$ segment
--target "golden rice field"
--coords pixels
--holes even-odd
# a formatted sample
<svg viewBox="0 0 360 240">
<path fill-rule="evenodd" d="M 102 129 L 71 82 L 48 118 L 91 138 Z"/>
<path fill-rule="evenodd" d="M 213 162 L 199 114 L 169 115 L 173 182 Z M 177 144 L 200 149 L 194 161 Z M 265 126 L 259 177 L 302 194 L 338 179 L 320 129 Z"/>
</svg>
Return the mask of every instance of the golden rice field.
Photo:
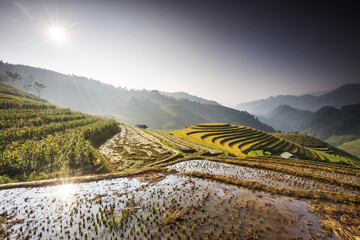
<svg viewBox="0 0 360 240">
<path fill-rule="evenodd" d="M 174 136 L 179 137 L 192 142 L 225 151 L 236 156 L 247 156 L 262 155 L 265 153 L 269 155 L 278 156 L 285 151 L 291 153 L 302 159 L 313 160 L 327 162 L 334 162 L 355 165 L 359 165 L 359 159 L 350 155 L 340 152 L 336 152 L 332 149 L 326 147 L 320 148 L 306 147 L 280 137 L 249 127 L 233 125 L 225 123 L 204 123 L 171 132 Z"/>
</svg>

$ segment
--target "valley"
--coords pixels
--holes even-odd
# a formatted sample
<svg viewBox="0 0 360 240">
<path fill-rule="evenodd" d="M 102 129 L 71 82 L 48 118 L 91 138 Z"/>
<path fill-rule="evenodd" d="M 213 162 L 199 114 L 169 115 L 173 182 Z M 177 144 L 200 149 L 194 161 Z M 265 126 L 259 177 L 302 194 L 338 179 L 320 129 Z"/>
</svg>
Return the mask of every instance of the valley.
<svg viewBox="0 0 360 240">
<path fill-rule="evenodd" d="M 360 22 L 359 9 L 355 2 L 327 1 L 209 1 L 40 0 L 0 0 L 0 240 L 298 240 L 360 240 L 360 28 L 355 26 Z"/>
<path fill-rule="evenodd" d="M 6 239 L 212 239 L 355 239 L 360 233 L 358 228 L 360 205 L 360 159 L 313 137 L 296 133 L 269 133 L 247 126 L 241 126 L 225 123 L 203 123 L 172 131 L 140 128 L 127 123 L 81 113 L 58 107 L 42 99 L 2 84 L 0 111 L 1 126 L 0 183 L 0 237 Z M 294 155 L 293 159 L 281 157 L 284 152 Z"/>
</svg>

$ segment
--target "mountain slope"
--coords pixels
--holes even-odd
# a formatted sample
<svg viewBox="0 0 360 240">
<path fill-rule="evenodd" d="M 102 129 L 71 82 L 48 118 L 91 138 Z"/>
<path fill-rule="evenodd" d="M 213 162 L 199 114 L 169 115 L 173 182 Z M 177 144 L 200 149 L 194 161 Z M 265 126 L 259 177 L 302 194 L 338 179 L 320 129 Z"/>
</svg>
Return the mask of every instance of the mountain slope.
<svg viewBox="0 0 360 240">
<path fill-rule="evenodd" d="M 318 107 L 320 106 L 324 106 L 328 105 L 333 106 L 337 108 L 340 108 L 346 105 L 350 105 L 360 103 L 360 84 L 347 84 L 349 85 L 344 85 L 324 95 L 320 96 L 315 100 L 313 104 Z"/>
<path fill-rule="evenodd" d="M 301 131 L 306 132 L 321 139 L 326 139 L 334 135 L 360 135 L 360 104 L 352 105 L 344 106 L 340 109 L 335 108 L 330 106 L 323 107 L 318 111 L 314 113 L 310 119 L 303 124 L 300 128 Z"/>
<path fill-rule="evenodd" d="M 287 95 L 280 95 L 275 97 L 271 97 L 264 99 L 248 102 L 237 105 L 235 108 L 240 110 L 247 111 L 254 114 L 261 115 L 268 113 L 269 109 L 273 109 L 280 105 L 284 105 L 285 104 L 290 106 L 301 110 L 316 111 L 323 107 L 327 105 L 333 106 L 339 108 L 345 105 L 360 103 L 360 84 L 349 84 L 340 87 L 326 94 L 316 97 L 312 95 L 295 96 Z"/>
<path fill-rule="evenodd" d="M 0 84 L 0 90 L 1 94 L 0 103 L 0 183 L 15 181 L 23 181 L 74 175 L 107 171 L 107 165 L 106 161 L 98 151 L 94 148 L 119 131 L 118 123 L 116 121 L 104 119 L 58 107 L 49 103 L 44 100 L 11 87 Z"/>
<path fill-rule="evenodd" d="M 261 117 L 259 117 L 260 121 L 261 121 L 273 127 L 278 130 L 285 131 L 283 132 L 295 131 L 300 127 L 303 122 L 309 119 L 313 113 L 314 112 L 301 110 L 293 108 L 288 105 L 279 105 L 279 106 L 275 108 Z"/>
<path fill-rule="evenodd" d="M 177 99 L 186 99 L 190 101 L 206 104 L 219 105 L 221 105 L 215 101 L 205 99 L 197 96 L 191 95 L 185 92 L 175 92 L 171 93 L 169 92 L 159 91 L 160 93 L 161 94 L 166 96 L 173 97 Z"/>
<path fill-rule="evenodd" d="M 251 115 L 247 113 L 217 105 L 203 104 L 190 101 L 186 99 L 177 99 L 161 95 L 158 91 L 143 91 L 128 90 L 124 88 L 116 88 L 110 85 L 104 84 L 98 81 L 72 75 L 66 75 L 43 69 L 20 65 L 13 65 L 0 62 L 0 78 L 7 71 L 20 74 L 22 79 L 16 82 L 15 86 L 23 90 L 25 85 L 33 84 L 38 82 L 47 86 L 39 92 L 42 97 L 60 106 L 87 113 L 108 116 L 133 124 L 146 124 L 149 128 L 164 129 L 175 129 L 203 122 L 226 122 L 248 126 L 271 132 L 275 130 L 274 129 L 260 122 Z M 32 88 L 31 92 L 36 92 Z"/>
<path fill-rule="evenodd" d="M 360 138 L 358 138 L 358 139 L 341 144 L 343 145 L 338 146 L 338 148 L 350 153 L 359 158 L 360 158 Z"/>
<path fill-rule="evenodd" d="M 235 108 L 240 110 L 247 111 L 253 114 L 259 115 L 263 115 L 280 105 L 288 105 L 294 108 L 304 110 L 310 110 L 305 108 L 304 109 L 304 105 L 310 105 L 310 103 L 316 99 L 316 97 L 311 95 L 296 96 L 286 95 L 281 95 L 274 97 L 272 96 L 266 99 L 264 99 L 238 104 Z"/>
</svg>

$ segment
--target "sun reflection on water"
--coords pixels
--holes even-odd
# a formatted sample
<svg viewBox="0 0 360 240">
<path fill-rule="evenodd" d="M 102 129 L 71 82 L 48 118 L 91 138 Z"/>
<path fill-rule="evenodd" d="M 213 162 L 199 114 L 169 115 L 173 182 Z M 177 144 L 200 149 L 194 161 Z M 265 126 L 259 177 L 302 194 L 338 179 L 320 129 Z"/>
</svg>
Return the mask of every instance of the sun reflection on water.
<svg viewBox="0 0 360 240">
<path fill-rule="evenodd" d="M 72 198 L 75 186 L 73 185 L 75 184 L 63 184 L 65 185 L 60 185 L 58 189 L 57 194 L 60 198 L 60 199 L 64 201 L 68 201 L 69 202 Z"/>
</svg>

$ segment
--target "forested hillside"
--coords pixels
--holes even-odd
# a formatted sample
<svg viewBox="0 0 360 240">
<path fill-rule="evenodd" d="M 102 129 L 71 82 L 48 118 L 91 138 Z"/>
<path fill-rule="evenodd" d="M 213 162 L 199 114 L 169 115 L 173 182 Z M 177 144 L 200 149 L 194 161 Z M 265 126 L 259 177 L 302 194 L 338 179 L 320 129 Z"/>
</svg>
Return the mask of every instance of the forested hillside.
<svg viewBox="0 0 360 240">
<path fill-rule="evenodd" d="M 312 117 L 307 121 L 303 125 L 300 129 L 301 131 L 306 132 L 312 135 L 324 140 L 334 135 L 360 135 L 360 104 L 355 105 L 351 105 L 345 106 L 339 109 L 329 106 L 327 106 L 314 113 Z"/>
<path fill-rule="evenodd" d="M 271 111 L 260 117 L 259 116 L 260 121 L 261 121 L 273 127 L 277 130 L 280 130 L 284 132 L 297 131 L 299 127 L 303 124 L 303 122 L 307 120 L 312 116 L 313 112 L 309 111 L 301 110 L 293 108 L 288 105 L 280 105 Z"/>
<path fill-rule="evenodd" d="M 176 98 L 177 99 L 186 99 L 190 101 L 198 102 L 200 103 L 207 104 L 220 105 L 216 101 L 210 100 L 205 99 L 200 97 L 189 94 L 185 92 L 168 92 L 160 91 L 160 94 L 167 96 Z"/>
<path fill-rule="evenodd" d="M 203 104 L 185 99 L 178 99 L 161 95 L 158 91 L 134 90 L 129 90 L 125 88 L 117 88 L 94 80 L 72 75 L 66 75 L 43 69 L 20 65 L 14 65 L 0 62 L 0 77 L 2 80 L 6 79 L 6 71 L 20 74 L 21 79 L 14 82 L 14 86 L 32 93 L 37 94 L 51 102 L 57 105 L 70 108 L 74 110 L 92 114 L 108 116 L 133 124 L 146 124 L 149 128 L 166 129 L 176 129 L 203 122 L 225 122 L 252 127 L 262 130 L 270 132 L 274 131 L 274 129 L 260 122 L 248 113 L 217 105 L 207 104 Z M 43 84 L 44 88 L 39 89 L 33 88 L 38 84 Z"/>
</svg>

